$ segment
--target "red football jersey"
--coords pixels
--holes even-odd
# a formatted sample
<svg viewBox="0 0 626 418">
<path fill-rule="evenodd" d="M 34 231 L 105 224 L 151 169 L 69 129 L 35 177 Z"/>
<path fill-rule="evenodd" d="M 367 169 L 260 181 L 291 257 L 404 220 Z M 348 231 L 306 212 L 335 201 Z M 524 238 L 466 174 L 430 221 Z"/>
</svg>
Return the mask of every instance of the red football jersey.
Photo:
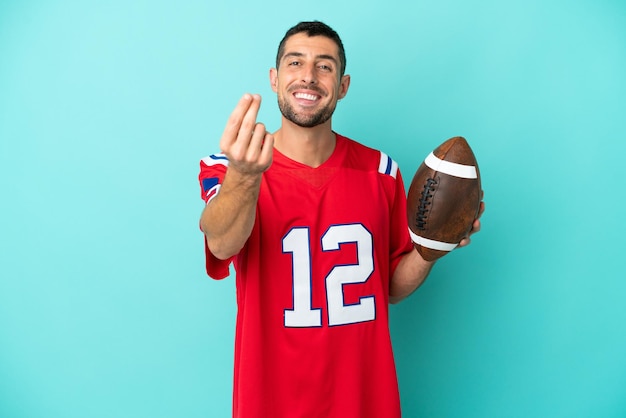
<svg viewBox="0 0 626 418">
<path fill-rule="evenodd" d="M 253 231 L 245 246 L 234 259 L 238 308 L 235 339 L 233 416 L 249 418 L 269 417 L 382 418 L 400 416 L 400 399 L 388 323 L 389 280 L 402 255 L 412 249 L 406 218 L 406 198 L 404 186 L 397 164 L 386 155 L 337 134 L 336 148 L 330 158 L 319 167 L 313 168 L 293 161 L 274 149 L 273 164 L 263 175 Z M 202 159 L 200 177 L 203 197 L 207 202 L 218 193 L 228 165 L 227 159 L 221 154 Z M 208 274 L 216 279 L 226 278 L 230 261 L 221 261 L 212 256 L 205 243 Z"/>
</svg>

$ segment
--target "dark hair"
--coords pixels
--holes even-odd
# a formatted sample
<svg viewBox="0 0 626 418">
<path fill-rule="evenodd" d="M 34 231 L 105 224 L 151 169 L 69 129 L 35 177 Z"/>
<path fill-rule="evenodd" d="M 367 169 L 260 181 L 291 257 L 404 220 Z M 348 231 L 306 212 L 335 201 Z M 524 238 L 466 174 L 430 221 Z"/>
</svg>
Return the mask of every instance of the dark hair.
<svg viewBox="0 0 626 418">
<path fill-rule="evenodd" d="M 344 76 L 346 65 L 346 58 L 343 44 L 337 32 L 327 25 L 319 21 L 312 21 L 308 22 L 301 22 L 289 29 L 279 44 L 276 60 L 276 68 L 279 67 L 280 60 L 284 54 L 285 44 L 288 38 L 299 33 L 306 33 L 309 37 L 318 36 L 323 36 L 328 38 L 335 42 L 338 48 L 340 63 L 340 76 Z"/>
</svg>

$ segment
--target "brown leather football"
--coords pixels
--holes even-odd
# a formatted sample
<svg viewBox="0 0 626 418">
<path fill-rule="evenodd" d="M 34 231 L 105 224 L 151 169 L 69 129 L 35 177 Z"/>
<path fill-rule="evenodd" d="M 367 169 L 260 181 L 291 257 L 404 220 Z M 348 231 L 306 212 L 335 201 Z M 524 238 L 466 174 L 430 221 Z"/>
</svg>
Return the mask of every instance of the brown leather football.
<svg viewBox="0 0 626 418">
<path fill-rule="evenodd" d="M 468 235 L 478 214 L 482 197 L 480 175 L 476 159 L 467 141 L 462 137 L 453 137 L 442 144 L 429 154 L 417 170 L 408 191 L 407 204 L 407 212 L 409 231 L 415 247 L 425 260 L 433 261 L 447 254 L 458 245 L 460 241 Z"/>
</svg>

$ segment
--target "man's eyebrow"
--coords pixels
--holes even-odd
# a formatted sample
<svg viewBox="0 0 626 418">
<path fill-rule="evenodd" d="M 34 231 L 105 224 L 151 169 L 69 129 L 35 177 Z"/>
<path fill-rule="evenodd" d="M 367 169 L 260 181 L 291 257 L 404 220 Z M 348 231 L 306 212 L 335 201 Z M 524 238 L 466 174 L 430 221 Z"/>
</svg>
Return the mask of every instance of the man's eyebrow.
<svg viewBox="0 0 626 418">
<path fill-rule="evenodd" d="M 317 59 L 327 59 L 333 61 L 338 66 L 338 62 L 337 58 L 332 55 L 325 54 L 321 54 L 314 57 Z M 283 59 L 285 59 L 291 57 L 303 57 L 306 55 L 300 52 L 289 52 L 284 54 Z"/>
<path fill-rule="evenodd" d="M 334 56 L 325 54 L 322 54 L 315 57 L 318 59 L 327 59 L 332 61 L 336 64 L 338 64 L 338 60 Z"/>
</svg>

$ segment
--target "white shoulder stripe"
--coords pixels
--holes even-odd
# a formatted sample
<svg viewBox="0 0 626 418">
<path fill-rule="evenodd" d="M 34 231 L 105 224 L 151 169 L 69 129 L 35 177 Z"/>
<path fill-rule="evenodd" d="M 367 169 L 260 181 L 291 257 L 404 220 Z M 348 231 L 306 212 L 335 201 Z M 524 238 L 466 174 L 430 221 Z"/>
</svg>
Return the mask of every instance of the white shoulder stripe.
<svg viewBox="0 0 626 418">
<path fill-rule="evenodd" d="M 409 231 L 412 241 L 417 244 L 430 249 L 442 251 L 451 251 L 459 245 L 457 244 L 449 243 L 433 240 L 428 239 L 415 234 L 409 227 Z"/>
<path fill-rule="evenodd" d="M 465 165 L 442 160 L 437 157 L 431 152 L 424 161 L 427 166 L 436 171 L 453 176 L 462 178 L 473 179 L 477 178 L 476 166 Z"/>
<path fill-rule="evenodd" d="M 380 159 L 378 171 L 379 173 L 389 175 L 396 179 L 398 168 L 397 163 L 384 153 L 380 151 Z"/>
<path fill-rule="evenodd" d="M 218 194 L 221 187 L 221 184 L 218 184 L 206 192 L 207 199 L 206 202 L 207 204 Z"/>
<path fill-rule="evenodd" d="M 229 164 L 228 158 L 223 154 L 213 154 L 202 159 L 202 161 L 206 166 L 221 165 L 228 166 Z"/>
</svg>

